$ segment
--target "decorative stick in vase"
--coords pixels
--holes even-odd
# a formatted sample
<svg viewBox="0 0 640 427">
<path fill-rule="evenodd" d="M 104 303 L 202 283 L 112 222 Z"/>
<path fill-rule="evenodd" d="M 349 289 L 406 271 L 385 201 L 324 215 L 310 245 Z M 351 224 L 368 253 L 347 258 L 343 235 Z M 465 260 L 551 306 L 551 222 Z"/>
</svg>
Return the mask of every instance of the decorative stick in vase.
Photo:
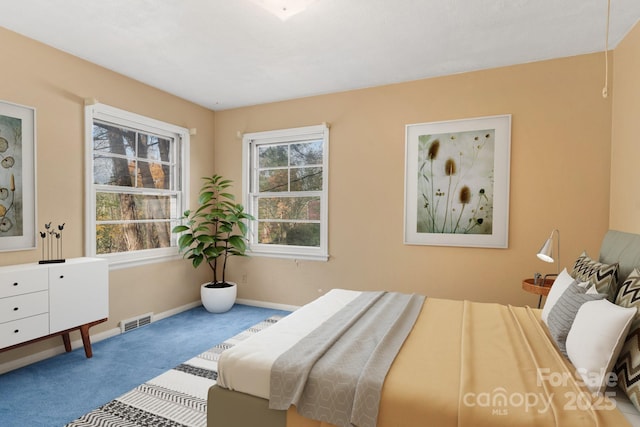
<svg viewBox="0 0 640 427">
<path fill-rule="evenodd" d="M 60 259 L 64 259 L 63 254 L 62 236 L 62 232 L 66 223 L 62 223 L 62 224 L 57 226 L 59 233 L 56 233 L 56 237 L 58 240 L 58 249 L 57 258 Z"/>
<path fill-rule="evenodd" d="M 42 254 L 41 259 L 44 260 L 45 258 L 45 247 L 46 243 L 45 241 L 46 237 L 46 233 L 41 231 L 40 234 L 41 239 L 42 237 Z"/>
<path fill-rule="evenodd" d="M 51 222 L 44 224 L 45 230 L 40 232 L 40 236 L 42 239 L 42 258 L 39 262 L 39 264 L 57 263 L 64 263 L 65 259 L 62 256 L 62 231 L 64 228 L 65 222 L 57 226 L 57 231 L 51 226 Z"/>
</svg>

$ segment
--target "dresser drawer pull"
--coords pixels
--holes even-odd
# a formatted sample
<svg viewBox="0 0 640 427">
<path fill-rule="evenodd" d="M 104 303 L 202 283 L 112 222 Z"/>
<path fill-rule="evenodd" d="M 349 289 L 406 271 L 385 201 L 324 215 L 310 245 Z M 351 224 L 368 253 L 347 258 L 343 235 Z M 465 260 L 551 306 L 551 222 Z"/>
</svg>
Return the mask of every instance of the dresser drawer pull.
<svg viewBox="0 0 640 427">
<path fill-rule="evenodd" d="M 60 275 L 59 278 L 62 279 L 64 278 L 64 275 Z"/>
<path fill-rule="evenodd" d="M 18 286 L 18 282 L 14 282 L 13 285 L 14 286 Z"/>
<path fill-rule="evenodd" d="M 19 333 L 19 329 L 15 329 L 17 330 L 14 330 L 14 333 Z"/>
<path fill-rule="evenodd" d="M 18 311 L 19 309 L 19 307 L 14 307 L 13 311 Z"/>
</svg>

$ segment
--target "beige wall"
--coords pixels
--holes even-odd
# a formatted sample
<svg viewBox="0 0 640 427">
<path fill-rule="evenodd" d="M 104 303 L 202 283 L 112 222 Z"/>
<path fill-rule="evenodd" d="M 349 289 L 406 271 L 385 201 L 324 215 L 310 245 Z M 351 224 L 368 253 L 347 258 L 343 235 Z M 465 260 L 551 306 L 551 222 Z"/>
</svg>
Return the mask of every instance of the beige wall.
<svg viewBox="0 0 640 427">
<path fill-rule="evenodd" d="M 640 25 L 636 25 L 615 50 L 614 73 L 615 90 L 613 98 L 612 131 L 612 158 L 610 216 L 610 228 L 636 233 L 640 233 L 640 168 L 637 163 L 640 157 Z"/>
<path fill-rule="evenodd" d="M 0 99 L 36 108 L 37 134 L 37 208 L 38 227 L 50 220 L 57 224 L 66 222 L 64 241 L 65 258 L 84 256 L 84 111 L 83 98 L 94 97 L 103 103 L 188 128 L 197 128 L 197 135 L 191 139 L 192 192 L 195 198 L 199 177 L 213 172 L 213 159 L 214 113 L 178 98 L 0 28 L 0 56 L 6 60 L 1 72 Z M 199 300 L 198 285 L 206 280 L 206 270 L 195 272 L 187 261 L 180 260 L 167 263 L 110 271 L 110 321 L 91 329 L 93 333 L 116 327 L 119 320 L 151 311 L 161 312 Z M 0 354 L 0 363 L 62 344 L 57 338 Z M 0 265 L 34 262 L 41 258 L 39 250 L 0 252 Z"/>
<path fill-rule="evenodd" d="M 236 133 L 330 123 L 329 247 L 331 258 L 328 262 L 297 261 L 262 258 L 236 259 L 231 267 L 231 276 L 240 282 L 239 296 L 301 305 L 330 288 L 383 289 L 423 293 L 429 296 L 518 304 L 537 304 L 537 298 L 521 290 L 521 280 L 536 272 L 555 272 L 555 266 L 539 261 L 534 255 L 553 228 L 559 228 L 562 236 L 561 264 L 569 265 L 584 248 L 595 256 L 608 225 L 611 119 L 611 100 L 601 98 L 604 54 L 594 54 L 515 66 L 218 112 L 215 116 L 215 171 L 241 182 L 241 143 Z M 403 245 L 404 131 L 407 124 L 494 115 L 512 114 L 509 249 L 489 249 Z"/>
</svg>

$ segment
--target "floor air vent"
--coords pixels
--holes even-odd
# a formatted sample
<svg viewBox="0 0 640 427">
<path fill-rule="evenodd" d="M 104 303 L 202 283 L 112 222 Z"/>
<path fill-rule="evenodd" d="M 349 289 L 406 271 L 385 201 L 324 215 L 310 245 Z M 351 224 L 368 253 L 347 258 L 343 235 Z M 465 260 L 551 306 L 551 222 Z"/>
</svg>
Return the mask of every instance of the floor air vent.
<svg viewBox="0 0 640 427">
<path fill-rule="evenodd" d="M 137 317 L 120 321 L 120 325 L 121 333 L 127 332 L 152 323 L 153 319 L 153 313 L 147 313 Z"/>
</svg>

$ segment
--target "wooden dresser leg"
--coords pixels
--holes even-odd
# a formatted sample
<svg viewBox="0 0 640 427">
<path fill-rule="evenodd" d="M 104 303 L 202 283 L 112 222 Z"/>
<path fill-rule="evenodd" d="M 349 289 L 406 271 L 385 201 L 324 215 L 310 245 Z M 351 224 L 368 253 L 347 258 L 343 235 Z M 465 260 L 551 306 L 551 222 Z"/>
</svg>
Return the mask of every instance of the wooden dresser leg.
<svg viewBox="0 0 640 427">
<path fill-rule="evenodd" d="M 89 333 L 90 324 L 86 324 L 81 326 L 80 327 L 80 331 L 83 343 L 85 354 L 87 358 L 91 358 L 92 356 L 92 351 Z"/>
<path fill-rule="evenodd" d="M 72 350 L 69 333 L 63 333 L 62 336 L 63 341 L 66 353 L 67 352 L 71 352 Z"/>
</svg>

